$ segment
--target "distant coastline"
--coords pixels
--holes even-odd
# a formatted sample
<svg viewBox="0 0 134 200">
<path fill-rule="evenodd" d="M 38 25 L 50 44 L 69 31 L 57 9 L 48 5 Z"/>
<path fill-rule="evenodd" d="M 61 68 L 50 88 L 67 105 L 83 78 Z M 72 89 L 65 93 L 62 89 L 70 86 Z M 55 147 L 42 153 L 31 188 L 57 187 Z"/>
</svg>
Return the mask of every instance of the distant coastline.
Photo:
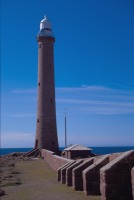
<svg viewBox="0 0 134 200">
<path fill-rule="evenodd" d="M 134 149 L 134 146 L 116 146 L 112 147 L 89 147 L 93 149 L 92 152 L 95 154 L 105 154 L 112 153 L 123 152 L 128 151 Z M 2 156 L 15 152 L 27 152 L 31 150 L 33 148 L 1 148 L 0 153 L 1 157 Z M 64 148 L 65 147 L 60 147 L 60 150 L 63 150 Z"/>
</svg>

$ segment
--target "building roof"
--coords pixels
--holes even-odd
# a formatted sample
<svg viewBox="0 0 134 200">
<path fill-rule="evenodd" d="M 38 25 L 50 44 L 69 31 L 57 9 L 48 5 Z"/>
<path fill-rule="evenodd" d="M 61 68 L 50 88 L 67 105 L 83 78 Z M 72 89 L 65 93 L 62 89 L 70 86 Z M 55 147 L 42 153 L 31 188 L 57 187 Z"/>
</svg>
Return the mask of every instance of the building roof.
<svg viewBox="0 0 134 200">
<path fill-rule="evenodd" d="M 74 144 L 76 145 L 73 145 L 69 147 L 64 149 L 64 151 L 71 151 L 76 150 L 74 151 L 79 150 L 93 150 L 91 148 L 85 147 L 78 144 Z"/>
</svg>

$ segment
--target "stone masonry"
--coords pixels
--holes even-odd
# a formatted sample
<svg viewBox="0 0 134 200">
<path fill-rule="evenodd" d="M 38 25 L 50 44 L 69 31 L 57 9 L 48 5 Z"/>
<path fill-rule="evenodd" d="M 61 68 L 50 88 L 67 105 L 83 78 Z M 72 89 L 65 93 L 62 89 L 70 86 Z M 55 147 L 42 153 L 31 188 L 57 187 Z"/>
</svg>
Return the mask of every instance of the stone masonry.
<svg viewBox="0 0 134 200">
<path fill-rule="evenodd" d="M 69 161 L 71 162 L 68 162 L 64 165 L 59 168 L 58 167 L 57 180 L 60 181 L 61 181 L 61 171 L 64 167 L 69 166 L 69 164 L 73 161 Z"/>
<path fill-rule="evenodd" d="M 44 149 L 41 152 L 42 157 L 53 169 L 57 171 L 58 180 L 69 186 L 72 184 L 75 190 L 83 190 L 87 194 L 94 195 L 99 194 L 99 185 L 100 183 L 101 200 L 134 200 L 134 150 L 128 151 L 123 153 L 109 154 L 109 163 L 107 164 L 107 155 L 102 156 L 98 156 L 88 159 L 85 161 L 81 159 L 77 161 L 63 158 L 59 156 L 55 155 L 55 153 Z M 100 181 L 99 178 L 99 171 L 100 173 Z"/>
<path fill-rule="evenodd" d="M 109 154 L 107 155 L 105 155 L 97 161 L 91 165 L 83 171 L 83 187 L 84 191 L 87 195 L 91 194 L 89 195 L 100 195 L 100 168 L 104 166 L 108 163 L 109 163 Z"/>
<path fill-rule="evenodd" d="M 41 21 L 40 26 L 40 30 L 37 36 L 38 48 L 38 97 L 37 114 L 36 129 L 35 148 L 38 149 L 46 149 L 55 152 L 59 152 L 58 138 L 57 133 L 56 115 L 55 96 L 55 92 L 54 71 L 54 46 L 55 38 L 53 35 L 50 22 L 45 18 Z"/>
<path fill-rule="evenodd" d="M 71 162 L 67 165 L 62 168 L 61 171 L 61 183 L 64 184 L 66 183 L 66 169 L 74 164 L 76 161 L 73 161 Z"/>
<path fill-rule="evenodd" d="M 83 190 L 83 184 L 82 171 L 92 164 L 93 164 L 94 160 L 94 158 L 91 158 L 89 159 L 75 168 L 73 170 L 73 174 L 72 172 L 73 178 L 73 186 L 74 190 Z"/>
<path fill-rule="evenodd" d="M 71 166 L 67 167 L 66 172 L 66 185 L 68 186 L 72 186 L 72 170 L 76 167 L 80 165 L 82 162 L 83 164 L 83 159 L 81 159 L 79 160 L 73 164 Z"/>
<path fill-rule="evenodd" d="M 121 155 L 100 169 L 100 177 L 101 185 L 100 183 L 101 199 L 104 200 L 133 200 L 132 193 L 131 174 L 131 170 L 134 165 L 134 150 L 132 150 L 121 154 Z"/>
<path fill-rule="evenodd" d="M 67 164 L 73 161 L 74 160 L 67 159 L 60 156 L 57 156 L 54 152 L 46 150 L 47 149 L 42 149 L 41 152 L 41 156 L 50 166 L 53 170 L 58 171 L 58 169 L 66 164 Z"/>
</svg>

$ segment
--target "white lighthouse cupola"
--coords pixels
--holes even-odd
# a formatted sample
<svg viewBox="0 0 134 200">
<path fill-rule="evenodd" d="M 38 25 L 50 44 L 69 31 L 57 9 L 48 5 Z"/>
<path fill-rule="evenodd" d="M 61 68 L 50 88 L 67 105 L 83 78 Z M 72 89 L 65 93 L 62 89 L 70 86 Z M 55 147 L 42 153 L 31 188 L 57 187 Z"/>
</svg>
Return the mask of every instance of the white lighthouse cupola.
<svg viewBox="0 0 134 200">
<path fill-rule="evenodd" d="M 43 20 L 41 20 L 40 25 L 40 30 L 45 28 L 46 29 L 52 30 L 51 29 L 51 24 L 48 20 L 46 16 L 47 15 L 45 15 Z"/>
<path fill-rule="evenodd" d="M 45 15 L 43 20 L 41 20 L 40 25 L 40 30 L 37 36 L 37 37 L 44 36 L 53 36 L 52 30 L 52 26 L 50 22 L 47 18 L 46 15 Z"/>
</svg>

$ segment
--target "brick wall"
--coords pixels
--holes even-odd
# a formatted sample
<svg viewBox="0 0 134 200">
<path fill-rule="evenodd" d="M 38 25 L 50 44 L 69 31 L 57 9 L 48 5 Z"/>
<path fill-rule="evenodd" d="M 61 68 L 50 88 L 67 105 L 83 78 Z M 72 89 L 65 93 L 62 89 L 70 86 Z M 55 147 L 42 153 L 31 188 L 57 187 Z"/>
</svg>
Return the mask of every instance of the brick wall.
<svg viewBox="0 0 134 200">
<path fill-rule="evenodd" d="M 62 166 L 59 168 L 58 167 L 57 176 L 57 180 L 60 181 L 61 181 L 61 171 L 64 167 L 69 165 L 71 163 L 69 162 L 68 162 Z"/>
<path fill-rule="evenodd" d="M 54 152 L 46 150 L 47 149 L 42 149 L 41 151 L 41 155 L 42 157 L 51 167 L 53 169 L 56 171 L 58 171 L 59 168 L 69 162 L 72 161 L 72 160 L 64 158 L 61 157 L 56 155 Z"/>
<path fill-rule="evenodd" d="M 110 154 L 102 156 L 99 160 L 98 160 L 91 165 L 82 172 L 83 176 L 83 186 L 84 192 L 88 195 L 100 195 L 100 168 L 101 168 L 107 164 L 108 162 L 109 164 L 109 155 Z"/>
<path fill-rule="evenodd" d="M 66 172 L 66 185 L 68 186 L 72 186 L 72 172 L 74 168 L 78 166 L 82 163 L 83 163 L 83 161 L 85 160 L 81 159 L 79 160 L 73 164 L 71 166 L 67 167 Z"/>
<path fill-rule="evenodd" d="M 76 161 L 71 161 L 73 162 L 69 162 L 69 164 L 62 168 L 61 171 L 61 183 L 64 184 L 66 183 L 66 172 L 67 168 L 73 165 Z"/>
<path fill-rule="evenodd" d="M 72 180 L 73 186 L 73 188 L 76 190 L 83 190 L 83 182 L 82 171 L 92 164 L 93 164 L 94 160 L 94 158 L 91 158 L 87 160 L 81 164 L 77 167 L 74 168 L 72 174 L 73 177 L 72 178 L 73 182 Z"/>
<path fill-rule="evenodd" d="M 101 199 L 104 200 L 133 200 L 132 193 L 131 173 L 131 170 L 134 165 L 134 150 L 132 150 L 124 153 L 123 153 L 111 162 L 100 169 L 100 177 L 101 185 L 100 183 Z"/>
</svg>

